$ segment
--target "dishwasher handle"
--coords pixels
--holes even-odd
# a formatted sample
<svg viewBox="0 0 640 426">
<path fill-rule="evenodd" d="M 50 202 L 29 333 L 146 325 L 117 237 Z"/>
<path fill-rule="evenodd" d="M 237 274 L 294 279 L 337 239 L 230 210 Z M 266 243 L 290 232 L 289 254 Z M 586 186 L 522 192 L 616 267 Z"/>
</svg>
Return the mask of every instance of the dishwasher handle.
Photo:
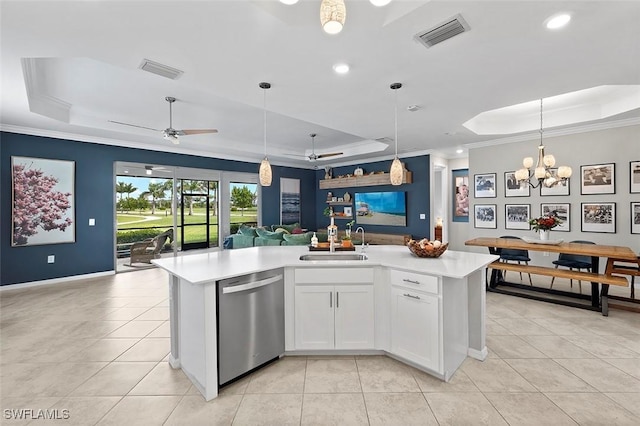
<svg viewBox="0 0 640 426">
<path fill-rule="evenodd" d="M 222 293 L 225 294 L 230 294 L 249 290 L 265 286 L 281 280 L 282 280 L 284 275 L 280 274 L 275 276 L 267 278 L 262 280 L 250 282 L 245 284 L 224 287 Z"/>
</svg>

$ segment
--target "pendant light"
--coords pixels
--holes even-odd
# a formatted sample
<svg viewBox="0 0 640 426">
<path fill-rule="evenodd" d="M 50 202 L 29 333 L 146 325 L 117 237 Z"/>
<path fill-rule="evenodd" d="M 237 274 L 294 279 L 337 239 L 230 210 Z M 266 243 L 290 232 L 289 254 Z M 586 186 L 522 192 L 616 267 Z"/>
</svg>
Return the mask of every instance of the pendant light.
<svg viewBox="0 0 640 426">
<path fill-rule="evenodd" d="M 320 14 L 321 24 L 324 31 L 329 34 L 337 34 L 342 31 L 346 17 L 346 8 L 343 0 L 322 0 L 320 8 Z"/>
<path fill-rule="evenodd" d="M 265 82 L 260 82 L 259 86 L 263 91 L 264 95 L 263 100 L 264 144 L 264 158 L 261 162 L 259 170 L 259 179 L 261 186 L 270 186 L 272 182 L 272 170 L 267 155 L 267 125 L 266 94 L 266 90 L 270 88 L 272 84 Z"/>
<path fill-rule="evenodd" d="M 402 87 L 402 83 L 394 83 L 390 85 L 391 89 L 395 91 L 395 156 L 391 165 L 390 174 L 390 180 L 392 185 L 397 186 L 402 184 L 403 178 L 403 167 L 398 157 L 398 109 L 397 90 Z"/>
</svg>

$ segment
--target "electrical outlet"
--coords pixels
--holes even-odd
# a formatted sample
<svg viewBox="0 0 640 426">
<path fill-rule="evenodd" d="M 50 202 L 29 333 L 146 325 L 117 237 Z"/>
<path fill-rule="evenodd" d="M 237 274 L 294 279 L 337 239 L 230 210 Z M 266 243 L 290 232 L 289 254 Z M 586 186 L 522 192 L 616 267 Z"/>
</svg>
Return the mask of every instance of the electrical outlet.
<svg viewBox="0 0 640 426">
<path fill-rule="evenodd" d="M 47 263 L 51 264 L 55 263 L 55 255 L 48 255 L 47 259 Z"/>
<path fill-rule="evenodd" d="M 95 226 L 96 222 L 94 218 L 90 218 L 89 221 L 89 226 Z"/>
<path fill-rule="evenodd" d="M 420 218 L 421 220 L 425 220 L 426 218 L 426 214 L 422 213 L 421 215 L 420 213 Z"/>
</svg>

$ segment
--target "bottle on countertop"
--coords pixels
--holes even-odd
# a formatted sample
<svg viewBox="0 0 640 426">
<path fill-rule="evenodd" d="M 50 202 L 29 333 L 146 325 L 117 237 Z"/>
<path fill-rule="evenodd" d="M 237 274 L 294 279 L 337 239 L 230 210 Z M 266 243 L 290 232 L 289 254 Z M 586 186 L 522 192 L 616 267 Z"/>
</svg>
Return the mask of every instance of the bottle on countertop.
<svg viewBox="0 0 640 426">
<path fill-rule="evenodd" d="M 314 232 L 312 237 L 311 240 L 311 246 L 313 247 L 317 247 L 318 245 L 318 239 L 315 232 Z"/>
<path fill-rule="evenodd" d="M 329 241 L 334 241 L 335 243 L 337 236 L 337 227 L 334 222 L 334 217 L 330 217 L 330 224 L 327 228 Z"/>
</svg>

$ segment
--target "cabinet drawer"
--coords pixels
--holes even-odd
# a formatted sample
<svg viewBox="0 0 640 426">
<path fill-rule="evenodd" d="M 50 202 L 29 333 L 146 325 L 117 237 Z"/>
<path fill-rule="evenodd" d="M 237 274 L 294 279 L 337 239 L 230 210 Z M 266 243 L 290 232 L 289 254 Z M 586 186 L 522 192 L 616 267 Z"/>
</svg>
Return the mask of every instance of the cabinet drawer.
<svg viewBox="0 0 640 426">
<path fill-rule="evenodd" d="M 295 284 L 336 284 L 359 283 L 373 283 L 374 275 L 372 268 L 338 268 L 329 267 L 325 268 L 295 268 Z"/>
<path fill-rule="evenodd" d="M 425 292 L 437 294 L 439 293 L 439 288 L 438 283 L 439 281 L 438 277 L 392 269 L 390 271 L 390 281 L 393 286 L 401 286 Z"/>
</svg>

